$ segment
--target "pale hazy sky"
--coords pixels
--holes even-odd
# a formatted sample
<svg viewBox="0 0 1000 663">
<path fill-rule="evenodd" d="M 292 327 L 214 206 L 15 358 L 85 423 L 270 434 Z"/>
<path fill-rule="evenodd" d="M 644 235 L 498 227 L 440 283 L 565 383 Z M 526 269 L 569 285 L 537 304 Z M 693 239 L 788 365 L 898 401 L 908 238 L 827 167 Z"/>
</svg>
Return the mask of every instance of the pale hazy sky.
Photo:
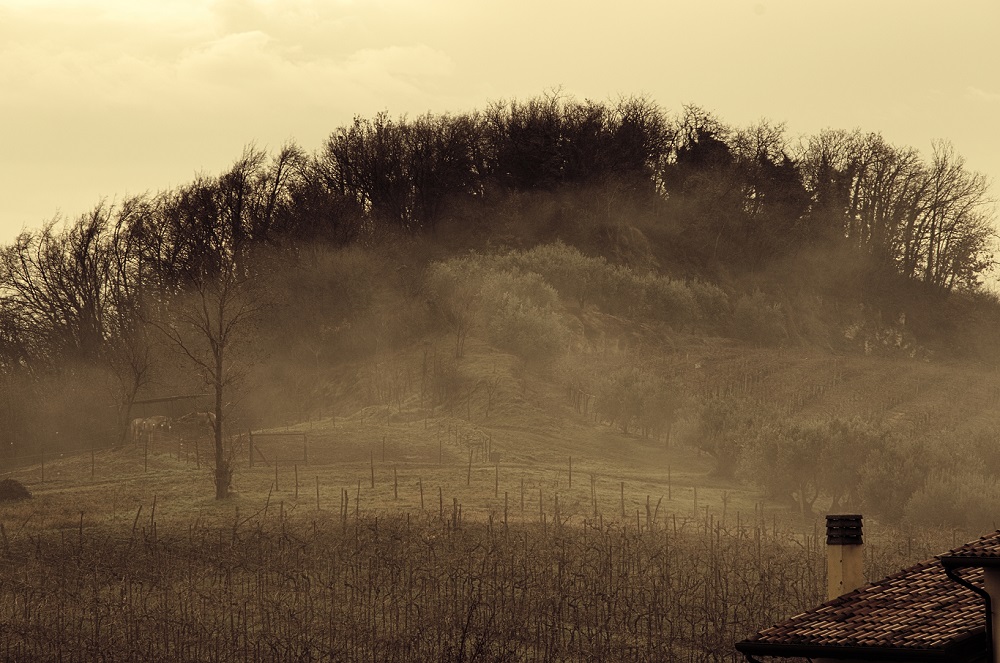
<svg viewBox="0 0 1000 663">
<path fill-rule="evenodd" d="M 923 0 L 503 0 L 0 0 L 0 243 L 8 243 L 23 227 L 34 228 L 58 213 L 74 218 L 102 199 L 183 185 L 199 172 L 215 175 L 237 158 L 247 142 L 274 149 L 291 138 L 311 152 L 338 126 L 385 109 L 392 115 L 469 111 L 501 98 L 527 98 L 557 87 L 578 98 L 615 99 L 620 95 L 645 94 L 671 113 L 692 102 L 737 125 L 765 118 L 786 123 L 791 136 L 815 133 L 825 127 L 879 131 L 894 143 L 913 146 L 928 154 L 934 138 L 950 139 L 972 169 L 986 173 L 1000 192 L 1000 39 L 1000 1 Z"/>
</svg>

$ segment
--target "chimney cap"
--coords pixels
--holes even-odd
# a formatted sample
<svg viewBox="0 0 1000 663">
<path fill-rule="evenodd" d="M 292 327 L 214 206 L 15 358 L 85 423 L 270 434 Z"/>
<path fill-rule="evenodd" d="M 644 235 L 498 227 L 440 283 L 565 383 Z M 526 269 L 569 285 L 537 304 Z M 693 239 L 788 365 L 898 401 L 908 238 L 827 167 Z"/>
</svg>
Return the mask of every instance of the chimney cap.
<svg viewBox="0 0 1000 663">
<path fill-rule="evenodd" d="M 847 514 L 845 515 L 827 515 L 827 545 L 863 545 L 862 528 L 862 514 Z"/>
</svg>

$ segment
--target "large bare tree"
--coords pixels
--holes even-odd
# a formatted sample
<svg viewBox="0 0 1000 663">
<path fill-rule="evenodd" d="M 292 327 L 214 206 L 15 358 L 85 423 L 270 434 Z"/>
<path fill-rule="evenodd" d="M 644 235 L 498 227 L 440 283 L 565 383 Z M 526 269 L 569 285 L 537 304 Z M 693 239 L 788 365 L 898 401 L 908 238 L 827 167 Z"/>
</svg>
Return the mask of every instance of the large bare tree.
<svg viewBox="0 0 1000 663">
<path fill-rule="evenodd" d="M 214 398 L 214 450 L 216 499 L 223 499 L 229 495 L 232 476 L 232 458 L 225 448 L 226 434 L 227 402 L 231 397 L 232 388 L 243 378 L 249 365 L 259 316 L 262 309 L 257 277 L 238 262 L 230 259 L 203 271 L 193 277 L 184 291 L 166 303 L 161 316 L 154 324 L 198 373 L 212 390 Z"/>
</svg>

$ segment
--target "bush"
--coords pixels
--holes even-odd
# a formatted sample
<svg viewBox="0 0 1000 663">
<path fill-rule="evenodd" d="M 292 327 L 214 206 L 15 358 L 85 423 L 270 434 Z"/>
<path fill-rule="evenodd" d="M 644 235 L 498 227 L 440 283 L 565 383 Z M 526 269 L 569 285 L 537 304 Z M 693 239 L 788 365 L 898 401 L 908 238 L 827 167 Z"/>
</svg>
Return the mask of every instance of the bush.
<svg viewBox="0 0 1000 663">
<path fill-rule="evenodd" d="M 645 301 L 648 314 L 650 318 L 668 323 L 676 330 L 692 327 L 698 317 L 697 312 L 697 305 L 693 292 L 687 284 L 662 277 L 651 276 L 644 280 L 642 294 Z"/>
<path fill-rule="evenodd" d="M 551 309 L 534 306 L 520 300 L 513 296 L 508 296 L 503 298 L 491 313 L 487 325 L 487 331 L 490 342 L 497 347 L 507 350 L 529 361 L 546 361 L 556 358 L 564 352 L 568 344 L 569 332 L 556 313 Z"/>
<path fill-rule="evenodd" d="M 754 291 L 753 295 L 743 295 L 737 301 L 734 307 L 732 319 L 734 336 L 760 345 L 780 345 L 787 336 L 783 311 L 780 305 L 768 302 L 760 291 Z"/>
<path fill-rule="evenodd" d="M 19 501 L 32 498 L 30 491 L 22 484 L 16 480 L 12 479 L 5 479 L 0 482 L 0 502 L 11 501 Z"/>
<path fill-rule="evenodd" d="M 490 273 L 484 278 L 483 293 L 486 332 L 490 341 L 495 346 L 509 351 L 529 361 L 543 361 L 555 358 L 562 354 L 567 346 L 570 334 L 556 310 L 559 300 L 556 291 L 538 274 L 510 270 Z"/>
<path fill-rule="evenodd" d="M 890 522 L 897 522 L 904 515 L 905 507 L 913 494 L 919 490 L 928 474 L 929 459 L 927 449 L 921 441 L 910 441 L 898 438 L 887 438 L 883 447 L 870 451 L 860 472 L 860 482 L 858 488 L 860 508 Z"/>
<path fill-rule="evenodd" d="M 687 283 L 695 303 L 698 314 L 698 326 L 702 329 L 709 329 L 716 330 L 720 328 L 730 315 L 730 309 L 728 297 L 722 289 L 712 284 L 696 280 Z"/>
<path fill-rule="evenodd" d="M 996 529 L 1000 524 L 1000 486 L 995 479 L 989 477 L 935 473 L 928 477 L 923 486 L 913 494 L 906 505 L 905 514 L 906 520 L 917 526 L 938 526 L 955 527 L 975 531 L 987 531 Z"/>
<path fill-rule="evenodd" d="M 567 246 L 561 242 L 537 246 L 524 252 L 511 254 L 504 259 L 511 266 L 541 275 L 563 297 L 581 306 L 594 299 L 602 274 L 610 268 L 604 258 L 585 256 L 575 248 Z"/>
<path fill-rule="evenodd" d="M 645 437 L 667 435 L 669 440 L 670 431 L 685 403 L 684 393 L 679 384 L 639 366 L 624 366 L 618 369 L 606 372 L 597 384 L 597 394 L 594 407 L 602 420 L 619 427 L 625 435 L 634 427 Z"/>
</svg>

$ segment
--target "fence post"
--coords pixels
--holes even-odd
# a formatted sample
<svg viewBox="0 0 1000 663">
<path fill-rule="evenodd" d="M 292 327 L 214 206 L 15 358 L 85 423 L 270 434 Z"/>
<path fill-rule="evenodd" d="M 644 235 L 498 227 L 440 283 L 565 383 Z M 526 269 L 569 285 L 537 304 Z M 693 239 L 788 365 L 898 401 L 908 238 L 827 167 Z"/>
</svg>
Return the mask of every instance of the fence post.
<svg viewBox="0 0 1000 663">
<path fill-rule="evenodd" d="M 250 468 L 254 468 L 254 448 L 253 433 L 251 429 L 248 434 L 249 440 L 249 464 Z"/>
</svg>

